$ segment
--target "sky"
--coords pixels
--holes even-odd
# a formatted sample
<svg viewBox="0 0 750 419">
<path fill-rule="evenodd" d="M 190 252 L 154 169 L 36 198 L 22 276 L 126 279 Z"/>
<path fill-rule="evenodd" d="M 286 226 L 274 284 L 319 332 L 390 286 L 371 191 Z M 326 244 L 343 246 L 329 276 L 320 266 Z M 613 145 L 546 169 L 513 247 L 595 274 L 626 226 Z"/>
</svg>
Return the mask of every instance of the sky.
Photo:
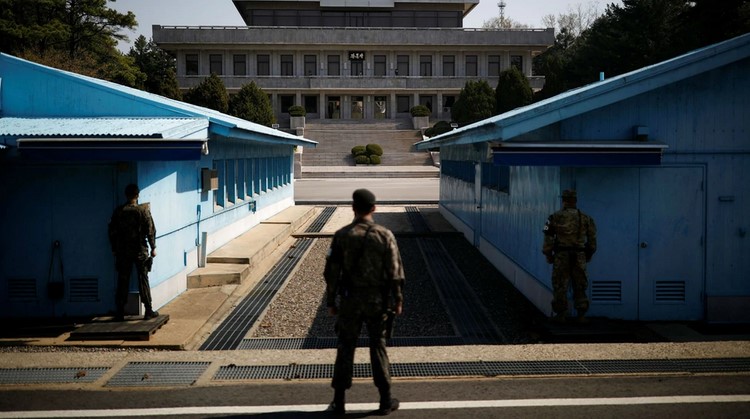
<svg viewBox="0 0 750 419">
<path fill-rule="evenodd" d="M 244 26 L 244 23 L 231 0 L 118 0 L 108 3 L 109 7 L 120 12 L 133 11 L 139 24 L 135 32 L 125 31 L 131 42 L 142 34 L 149 40 L 152 35 L 151 27 L 155 24 L 168 26 L 172 25 L 193 26 L 205 25 L 226 26 Z M 572 7 L 580 4 L 585 5 L 593 3 L 601 13 L 609 3 L 622 3 L 618 0 L 505 0 L 505 16 L 534 28 L 543 27 L 542 18 L 549 14 L 557 15 L 566 12 Z M 478 28 L 487 20 L 499 16 L 498 0 L 480 0 L 479 4 L 472 10 L 464 20 L 464 28 Z M 123 52 L 129 51 L 130 45 L 121 43 L 118 47 Z"/>
</svg>

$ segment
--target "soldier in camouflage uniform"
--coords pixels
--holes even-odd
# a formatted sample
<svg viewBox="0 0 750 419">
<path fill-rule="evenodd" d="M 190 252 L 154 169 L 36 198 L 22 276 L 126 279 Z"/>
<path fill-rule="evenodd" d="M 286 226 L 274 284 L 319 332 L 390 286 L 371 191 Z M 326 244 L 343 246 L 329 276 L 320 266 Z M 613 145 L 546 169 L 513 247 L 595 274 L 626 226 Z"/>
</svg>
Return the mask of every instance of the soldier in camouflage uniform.
<svg viewBox="0 0 750 419">
<path fill-rule="evenodd" d="M 592 218 L 580 211 L 577 207 L 577 195 L 575 190 L 565 190 L 562 195 L 562 209 L 549 216 L 544 228 L 544 236 L 543 251 L 548 263 L 553 264 L 552 282 L 553 288 L 552 310 L 556 313 L 554 319 L 561 322 L 565 320 L 568 314 L 568 304 L 567 293 L 572 281 L 575 307 L 579 321 L 584 322 L 589 303 L 586 293 L 588 284 L 586 265 L 591 259 L 596 250 L 596 227 Z"/>
<path fill-rule="evenodd" d="M 139 189 L 137 185 L 131 184 L 125 187 L 126 203 L 116 208 L 112 215 L 108 230 L 118 276 L 115 303 L 116 301 L 116 321 L 124 321 L 124 309 L 127 301 L 131 273 L 133 265 L 135 265 L 138 278 L 139 292 L 142 301 L 145 307 L 144 319 L 148 320 L 158 316 L 158 312 L 153 310 L 148 274 L 153 259 L 156 255 L 155 234 L 155 226 L 148 206 L 137 204 L 139 196 Z M 149 256 L 149 245 L 151 249 Z"/>
<path fill-rule="evenodd" d="M 393 311 L 397 315 L 401 315 L 403 304 L 402 285 L 404 281 L 404 273 L 401 258 L 394 235 L 390 230 L 373 222 L 372 214 L 375 210 L 375 196 L 367 189 L 358 189 L 353 194 L 353 206 L 355 221 L 335 233 L 328 256 L 324 274 L 326 282 L 327 306 L 331 316 L 338 315 L 336 326 L 339 339 L 332 386 L 335 390 L 335 395 L 330 407 L 336 414 L 343 415 L 345 411 L 345 392 L 352 384 L 354 354 L 362 323 L 366 324 L 369 336 L 370 356 L 374 382 L 380 393 L 379 414 L 386 415 L 398 408 L 399 401 L 391 397 L 391 382 L 389 370 L 389 360 L 386 350 L 386 320 L 391 298 L 396 302 Z M 340 301 L 336 306 L 337 295 Z"/>
</svg>

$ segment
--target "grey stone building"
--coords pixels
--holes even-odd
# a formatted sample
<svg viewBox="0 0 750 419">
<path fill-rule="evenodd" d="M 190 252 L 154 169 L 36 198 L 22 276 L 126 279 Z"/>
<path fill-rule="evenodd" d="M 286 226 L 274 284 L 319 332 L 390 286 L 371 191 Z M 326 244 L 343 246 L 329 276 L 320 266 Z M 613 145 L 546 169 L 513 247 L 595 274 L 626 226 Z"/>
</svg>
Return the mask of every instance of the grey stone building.
<svg viewBox="0 0 750 419">
<path fill-rule="evenodd" d="M 554 29 L 493 30 L 463 28 L 463 18 L 478 4 L 478 0 L 233 0 L 247 27 L 207 26 L 203 27 L 153 26 L 153 38 L 158 46 L 176 55 L 178 80 L 181 88 L 187 89 L 196 85 L 211 73 L 221 76 L 231 94 L 253 80 L 271 97 L 279 121 L 288 119 L 287 109 L 293 105 L 305 106 L 308 119 L 393 119 L 407 115 L 412 106 L 422 104 L 432 109 L 432 118 L 449 119 L 451 107 L 466 81 L 485 79 L 494 87 L 499 73 L 512 65 L 517 67 L 528 77 L 533 88 L 540 89 L 545 80 L 532 74 L 532 58 L 554 43 Z"/>
</svg>

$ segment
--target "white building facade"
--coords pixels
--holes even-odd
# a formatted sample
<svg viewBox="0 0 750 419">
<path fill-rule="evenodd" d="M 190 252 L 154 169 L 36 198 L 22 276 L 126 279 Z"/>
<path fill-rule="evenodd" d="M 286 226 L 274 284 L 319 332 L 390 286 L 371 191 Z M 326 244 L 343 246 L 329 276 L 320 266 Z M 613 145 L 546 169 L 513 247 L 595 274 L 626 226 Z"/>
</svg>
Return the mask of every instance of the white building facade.
<svg viewBox="0 0 750 419">
<path fill-rule="evenodd" d="M 470 0 L 433 0 L 428 2 L 392 0 L 361 2 L 326 0 L 304 1 L 234 0 L 235 5 L 248 26 L 242 27 L 199 27 L 153 26 L 153 39 L 162 48 L 176 56 L 178 83 L 183 90 L 195 86 L 212 73 L 220 75 L 231 95 L 252 80 L 270 96 L 277 118 L 281 121 L 288 118 L 287 109 L 293 105 L 304 106 L 308 119 L 391 119 L 407 115 L 411 107 L 421 104 L 431 109 L 433 118 L 450 120 L 450 109 L 468 80 L 486 80 L 494 89 L 500 72 L 514 65 L 528 77 L 533 89 L 541 89 L 545 78 L 532 75 L 532 58 L 554 43 L 554 29 L 495 30 L 462 28 L 463 17 L 479 2 Z"/>
</svg>

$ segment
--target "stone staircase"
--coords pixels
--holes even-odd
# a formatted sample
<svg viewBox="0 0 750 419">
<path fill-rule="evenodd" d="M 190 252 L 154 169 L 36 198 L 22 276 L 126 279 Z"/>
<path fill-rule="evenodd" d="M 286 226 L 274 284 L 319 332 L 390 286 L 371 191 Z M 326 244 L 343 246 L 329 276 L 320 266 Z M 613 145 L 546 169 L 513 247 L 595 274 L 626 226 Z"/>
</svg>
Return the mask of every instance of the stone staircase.
<svg viewBox="0 0 750 419">
<path fill-rule="evenodd" d="M 303 136 L 318 142 L 317 148 L 305 148 L 301 158 L 301 166 L 355 166 L 351 153 L 351 149 L 356 145 L 378 144 L 383 148 L 384 152 L 380 166 L 432 166 L 433 162 L 428 152 L 414 150 L 413 144 L 422 140 L 421 131 L 412 129 L 410 120 L 405 119 L 397 120 L 353 122 L 352 121 L 328 120 L 307 121 Z"/>
</svg>

